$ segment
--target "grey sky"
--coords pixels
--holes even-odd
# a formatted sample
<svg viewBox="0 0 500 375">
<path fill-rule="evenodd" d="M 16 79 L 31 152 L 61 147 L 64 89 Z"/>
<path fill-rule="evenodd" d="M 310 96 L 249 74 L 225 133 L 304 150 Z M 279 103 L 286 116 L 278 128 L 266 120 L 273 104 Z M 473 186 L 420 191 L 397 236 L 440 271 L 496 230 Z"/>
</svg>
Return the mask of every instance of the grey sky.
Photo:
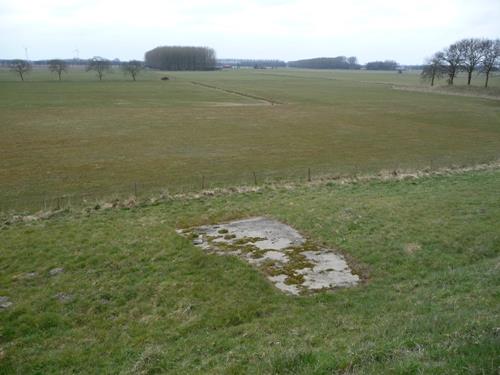
<svg viewBox="0 0 500 375">
<path fill-rule="evenodd" d="M 379 59 L 394 59 L 403 64 L 420 63 L 427 56 L 456 40 L 466 37 L 500 38 L 500 0 L 390 0 L 380 1 L 358 0 L 255 0 L 239 1 L 223 0 L 211 1 L 191 0 L 177 1 L 144 0 L 140 1 L 112 0 L 76 0 L 12 1 L 0 0 L 0 58 L 23 58 L 27 47 L 29 59 L 60 58 L 74 57 L 78 48 L 80 58 L 99 56 L 124 59 L 142 59 L 145 51 L 160 45 L 198 45 L 214 47 L 219 58 L 273 58 L 285 60 L 325 56 L 354 55 L 362 62 Z"/>
</svg>

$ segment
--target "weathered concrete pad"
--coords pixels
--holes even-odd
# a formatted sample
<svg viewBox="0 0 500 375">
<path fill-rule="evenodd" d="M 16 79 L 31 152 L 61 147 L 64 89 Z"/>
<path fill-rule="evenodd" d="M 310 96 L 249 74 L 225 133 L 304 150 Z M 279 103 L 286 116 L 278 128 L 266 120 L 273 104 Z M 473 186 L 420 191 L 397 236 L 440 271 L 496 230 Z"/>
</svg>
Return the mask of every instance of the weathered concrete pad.
<svg viewBox="0 0 500 375">
<path fill-rule="evenodd" d="M 193 244 L 207 251 L 223 255 L 233 255 L 241 257 L 263 272 L 276 287 L 286 293 L 296 295 L 319 290 L 353 286 L 359 282 L 359 277 L 352 273 L 345 259 L 331 250 L 322 248 L 307 240 L 290 226 L 273 219 L 262 217 L 257 217 L 249 219 L 235 221 L 214 225 L 210 225 L 178 230 L 178 233 L 192 240 Z"/>
</svg>

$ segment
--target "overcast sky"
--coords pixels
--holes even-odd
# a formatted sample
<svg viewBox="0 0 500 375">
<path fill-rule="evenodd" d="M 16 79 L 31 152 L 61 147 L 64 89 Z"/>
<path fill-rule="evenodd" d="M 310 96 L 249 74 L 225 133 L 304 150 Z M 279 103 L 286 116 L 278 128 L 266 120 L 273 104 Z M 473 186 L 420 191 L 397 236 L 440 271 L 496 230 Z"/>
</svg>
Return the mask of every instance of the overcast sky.
<svg viewBox="0 0 500 375">
<path fill-rule="evenodd" d="M 27 52 L 29 59 L 62 58 L 76 57 L 78 51 L 80 59 L 99 56 L 124 60 L 143 58 L 145 51 L 160 45 L 192 45 L 214 47 L 219 58 L 272 58 L 286 60 L 325 56 L 357 56 L 361 63 L 379 59 L 394 59 L 403 64 L 421 63 L 425 57 L 456 40 L 466 37 L 500 38 L 500 0 L 383 0 L 249 0 L 245 1 L 217 0 L 204 1 L 198 0 L 144 0 L 140 1 L 112 0 L 62 0 L 24 1 L 0 0 L 0 58 L 24 58 Z"/>
</svg>

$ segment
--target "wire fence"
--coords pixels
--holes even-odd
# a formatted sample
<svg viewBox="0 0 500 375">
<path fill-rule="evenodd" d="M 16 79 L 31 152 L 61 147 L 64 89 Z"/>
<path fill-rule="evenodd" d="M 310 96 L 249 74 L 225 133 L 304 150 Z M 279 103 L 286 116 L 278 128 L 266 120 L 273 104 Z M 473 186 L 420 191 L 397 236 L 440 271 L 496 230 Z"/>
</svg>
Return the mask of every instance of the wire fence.
<svg viewBox="0 0 500 375">
<path fill-rule="evenodd" d="M 75 192 L 56 193 L 50 191 L 0 199 L 0 212 L 29 212 L 54 210 L 71 207 L 84 207 L 113 201 L 133 198 L 137 200 L 158 196 L 163 196 L 241 186 L 263 186 L 267 184 L 310 182 L 322 179 L 346 178 L 383 172 L 413 171 L 422 170 L 435 171 L 448 168 L 461 168 L 500 161 L 500 155 L 495 156 L 460 159 L 450 156 L 442 156 L 438 158 L 415 160 L 408 162 L 385 162 L 381 163 L 375 160 L 357 164 L 327 165 L 319 165 L 291 167 L 274 170 L 257 170 L 247 167 L 225 173 L 215 173 L 201 172 L 189 175 L 177 174 L 159 175 L 152 179 L 131 179 L 122 183 L 81 188 Z"/>
</svg>

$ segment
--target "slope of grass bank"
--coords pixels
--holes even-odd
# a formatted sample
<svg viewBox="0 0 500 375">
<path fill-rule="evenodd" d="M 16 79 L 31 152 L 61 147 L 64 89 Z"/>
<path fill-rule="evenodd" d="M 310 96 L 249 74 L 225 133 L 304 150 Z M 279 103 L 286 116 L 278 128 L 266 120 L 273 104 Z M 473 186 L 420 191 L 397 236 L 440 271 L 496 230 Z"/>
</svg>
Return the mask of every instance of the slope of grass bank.
<svg viewBox="0 0 500 375">
<path fill-rule="evenodd" d="M 186 200 L 174 200 L 154 206 L 122 210 L 97 211 L 91 214 L 70 212 L 45 221 L 12 225 L 0 230 L 0 296 L 8 297 L 12 305 L 0 311 L 0 374 L 101 373 L 132 374 L 177 373 L 279 373 L 283 374 L 370 373 L 495 373 L 499 365 L 499 274 L 500 171 L 487 171 L 412 180 L 316 186 Z M 206 254 L 175 233 L 174 228 L 252 216 L 265 214 L 287 222 L 306 235 L 348 255 L 352 267 L 365 279 L 359 287 L 290 298 L 272 287 L 259 273 L 239 259 Z M 49 275 L 54 268 L 64 268 L 63 272 Z"/>
</svg>

